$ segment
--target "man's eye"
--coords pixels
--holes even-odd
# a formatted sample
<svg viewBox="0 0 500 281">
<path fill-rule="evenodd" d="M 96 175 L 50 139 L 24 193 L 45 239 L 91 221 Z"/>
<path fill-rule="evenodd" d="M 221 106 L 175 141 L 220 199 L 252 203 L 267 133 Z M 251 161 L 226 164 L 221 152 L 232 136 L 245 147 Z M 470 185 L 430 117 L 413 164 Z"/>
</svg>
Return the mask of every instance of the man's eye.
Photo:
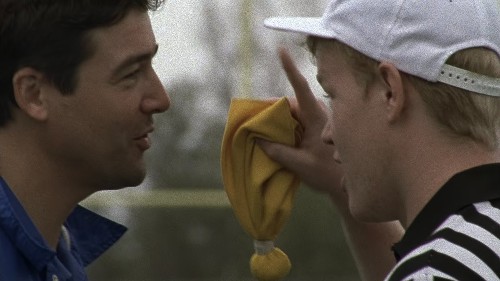
<svg viewBox="0 0 500 281">
<path fill-rule="evenodd" d="M 140 69 L 136 69 L 136 70 L 130 73 L 123 77 L 123 79 L 129 79 L 137 77 L 138 73 L 139 75 Z"/>
</svg>

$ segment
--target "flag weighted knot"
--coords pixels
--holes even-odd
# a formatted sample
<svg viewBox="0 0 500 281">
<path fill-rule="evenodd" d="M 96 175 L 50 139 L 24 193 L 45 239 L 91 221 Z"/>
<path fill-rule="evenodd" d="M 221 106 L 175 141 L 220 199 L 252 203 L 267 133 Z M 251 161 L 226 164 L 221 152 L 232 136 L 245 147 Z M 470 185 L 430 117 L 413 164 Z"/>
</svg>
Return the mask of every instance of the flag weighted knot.
<svg viewBox="0 0 500 281">
<path fill-rule="evenodd" d="M 275 247 L 273 241 L 259 241 L 255 240 L 254 242 L 255 254 L 251 257 L 250 264 L 252 275 L 260 281 L 275 281 L 282 280 L 286 276 L 287 276 L 291 268 L 291 263 L 287 255 L 280 249 Z"/>
</svg>

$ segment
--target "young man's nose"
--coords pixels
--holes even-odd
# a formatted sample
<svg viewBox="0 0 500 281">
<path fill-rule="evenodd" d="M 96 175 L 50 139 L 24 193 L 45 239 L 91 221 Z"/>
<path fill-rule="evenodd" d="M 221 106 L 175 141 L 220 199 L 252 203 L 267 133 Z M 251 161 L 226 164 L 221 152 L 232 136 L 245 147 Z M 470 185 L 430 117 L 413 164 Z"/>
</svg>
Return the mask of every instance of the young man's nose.
<svg viewBox="0 0 500 281">
<path fill-rule="evenodd" d="M 321 138 L 323 142 L 330 145 L 334 145 L 333 136 L 333 129 L 330 119 L 325 125 L 322 131 Z"/>
</svg>

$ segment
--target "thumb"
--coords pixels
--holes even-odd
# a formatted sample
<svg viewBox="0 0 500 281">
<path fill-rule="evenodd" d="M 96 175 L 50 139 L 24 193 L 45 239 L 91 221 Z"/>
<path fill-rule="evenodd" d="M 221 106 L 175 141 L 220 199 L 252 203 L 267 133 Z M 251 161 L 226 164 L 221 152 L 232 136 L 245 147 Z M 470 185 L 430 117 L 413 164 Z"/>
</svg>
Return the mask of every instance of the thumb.
<svg viewBox="0 0 500 281">
<path fill-rule="evenodd" d="M 256 143 L 272 160 L 277 162 L 290 171 L 295 172 L 299 169 L 298 165 L 294 165 L 294 163 L 297 163 L 303 156 L 297 148 L 278 143 L 268 141 L 260 138 L 256 138 Z"/>
</svg>

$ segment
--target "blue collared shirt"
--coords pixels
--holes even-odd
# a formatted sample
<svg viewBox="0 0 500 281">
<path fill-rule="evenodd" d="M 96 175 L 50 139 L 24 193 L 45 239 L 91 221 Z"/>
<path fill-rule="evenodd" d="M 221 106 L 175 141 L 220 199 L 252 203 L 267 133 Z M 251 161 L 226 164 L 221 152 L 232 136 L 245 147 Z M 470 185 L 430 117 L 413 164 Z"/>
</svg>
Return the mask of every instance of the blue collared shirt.
<svg viewBox="0 0 500 281">
<path fill-rule="evenodd" d="M 84 268 L 92 262 L 117 241 L 126 231 L 125 227 L 100 216 L 78 205 L 64 223 L 63 231 L 57 247 L 57 251 L 53 251 L 47 244 L 17 199 L 4 180 L 0 177 L 0 281 L 88 281 Z"/>
</svg>

